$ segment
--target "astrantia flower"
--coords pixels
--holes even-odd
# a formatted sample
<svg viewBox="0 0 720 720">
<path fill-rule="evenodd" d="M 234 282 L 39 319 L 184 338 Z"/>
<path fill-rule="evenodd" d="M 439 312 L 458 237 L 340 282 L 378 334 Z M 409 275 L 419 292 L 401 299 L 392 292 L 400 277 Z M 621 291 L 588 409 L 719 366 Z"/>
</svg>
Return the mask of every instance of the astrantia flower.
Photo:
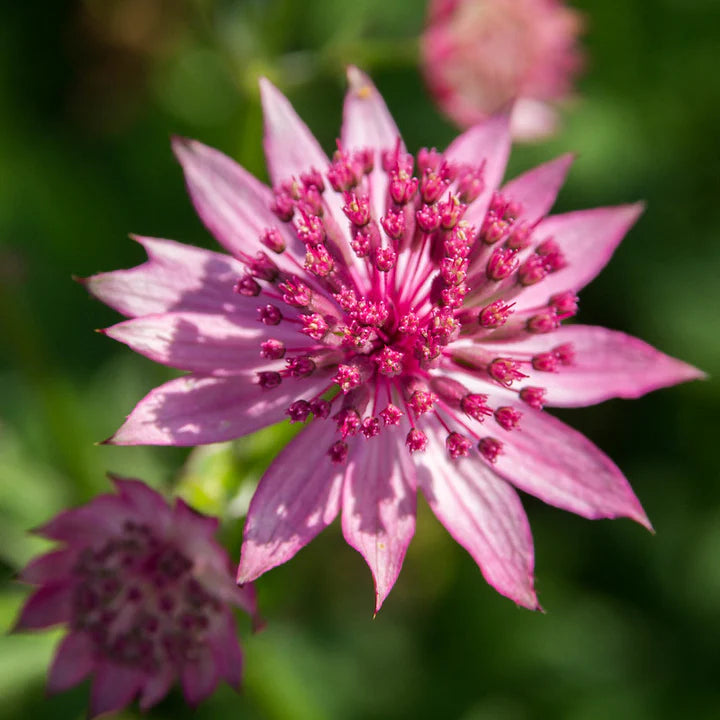
<svg viewBox="0 0 720 720">
<path fill-rule="evenodd" d="M 557 122 L 555 103 L 567 97 L 571 91 L 571 82 L 582 61 L 576 42 L 582 24 L 578 13 L 557 0 L 431 0 L 427 28 L 422 39 L 423 70 L 431 90 L 443 111 L 462 127 L 467 127 L 507 107 L 511 101 L 516 100 L 511 125 L 514 137 L 527 140 L 545 136 L 553 132 Z"/>
<path fill-rule="evenodd" d="M 192 372 L 155 389 L 142 400 L 110 442 L 118 444 L 196 445 L 233 439 L 285 418 L 307 426 L 272 462 L 253 497 L 245 527 L 238 580 L 246 582 L 290 558 L 341 512 L 345 539 L 363 554 L 374 574 L 378 608 L 394 583 L 415 526 L 416 490 L 419 486 L 439 520 L 472 555 L 490 584 L 522 605 L 535 608 L 532 543 L 527 520 L 513 485 L 554 505 L 590 518 L 626 516 L 648 525 L 644 512 L 619 470 L 592 443 L 541 410 L 544 405 L 582 406 L 613 397 L 635 397 L 652 389 L 698 377 L 696 369 L 660 353 L 639 340 L 602 328 L 560 324 L 577 312 L 577 292 L 598 273 L 642 210 L 637 204 L 546 216 L 571 161 L 565 156 L 522 175 L 498 190 L 509 150 L 508 117 L 497 117 L 459 136 L 444 152 L 421 150 L 416 159 L 408 154 L 380 95 L 365 76 L 351 68 L 341 139 L 331 162 L 283 96 L 265 80 L 262 85 L 268 165 L 275 191 L 271 191 L 223 154 L 193 141 L 174 141 L 198 215 L 233 257 L 160 240 L 141 238 L 151 259 L 137 268 L 98 275 L 87 280 L 91 292 L 131 318 L 106 332 L 156 361 Z"/>
<path fill-rule="evenodd" d="M 59 646 L 49 672 L 48 688 L 52 693 L 65 690 L 93 674 L 90 715 L 119 710 L 138 696 L 143 711 L 158 703 L 178 676 L 188 702 L 194 705 L 209 695 L 221 677 L 233 686 L 239 685 L 242 659 L 230 606 L 239 606 L 252 613 L 255 605 L 252 587 L 237 589 L 230 573 L 228 556 L 213 538 L 217 525 L 216 519 L 197 514 L 179 499 L 171 509 L 159 494 L 140 481 L 113 478 L 119 494 L 105 494 L 80 507 L 61 513 L 37 531 L 42 536 L 63 543 L 63 547 L 34 559 L 19 576 L 22 581 L 39 586 L 23 607 L 16 629 L 27 630 L 65 623 L 69 631 Z"/>
</svg>

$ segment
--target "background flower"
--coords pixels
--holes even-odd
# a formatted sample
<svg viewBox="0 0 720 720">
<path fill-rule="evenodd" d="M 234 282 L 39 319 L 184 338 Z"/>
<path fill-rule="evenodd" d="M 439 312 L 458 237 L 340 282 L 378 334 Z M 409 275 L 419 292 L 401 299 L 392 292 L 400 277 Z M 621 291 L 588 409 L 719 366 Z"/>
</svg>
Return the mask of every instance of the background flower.
<svg viewBox="0 0 720 720">
<path fill-rule="evenodd" d="M 246 665 L 242 699 L 224 684 L 192 714 L 174 692 L 152 714 L 177 719 L 371 717 L 550 717 L 673 720 L 688 710 L 715 719 L 720 589 L 717 459 L 720 341 L 717 325 L 720 212 L 712 158 L 720 154 L 716 130 L 720 101 L 717 79 L 709 72 L 719 37 L 713 3 L 580 0 L 572 4 L 588 17 L 588 68 L 577 86 L 582 98 L 555 141 L 515 149 L 508 177 L 573 149 L 578 156 L 554 212 L 645 199 L 648 209 L 606 269 L 582 294 L 582 322 L 621 328 L 709 372 L 712 380 L 651 394 L 640 402 L 613 400 L 591 408 L 552 411 L 591 438 L 623 468 L 657 529 L 655 537 L 629 522 L 591 523 L 524 497 L 535 540 L 545 615 L 521 611 L 489 588 L 473 563 L 420 501 L 417 531 L 392 594 L 375 620 L 369 623 L 371 580 L 361 555 L 349 551 L 337 523 L 288 563 L 265 576 L 259 589 L 269 628 L 243 642 Z M 6 181 L 0 184 L 1 399 L 0 486 L 2 585 L 0 589 L 0 624 L 11 625 L 26 591 L 10 579 L 43 545 L 25 532 L 54 513 L 106 490 L 102 475 L 108 466 L 168 490 L 187 452 L 176 448 L 94 446 L 112 433 L 135 400 L 175 374 L 87 329 L 106 326 L 119 318 L 68 278 L 141 263 L 146 253 L 125 235 L 130 228 L 209 248 L 214 243 L 185 198 L 182 178 L 168 143 L 169 132 L 200 139 L 236 158 L 257 177 L 264 177 L 257 75 L 266 74 L 285 92 L 328 152 L 333 150 L 349 62 L 370 69 L 412 152 L 430 142 L 444 148 L 456 134 L 425 94 L 418 70 L 392 55 L 424 29 L 426 2 L 253 1 L 181 2 L 190 21 L 176 33 L 172 52 L 133 75 L 146 91 L 130 122 L 118 129 L 74 112 L 77 82 L 94 61 L 77 59 L 86 37 L 75 31 L 79 3 L 44 3 L 41 23 L 34 3 L 4 3 L 0 28 L 0 161 Z M 248 493 L 293 429 L 280 425 L 240 441 L 195 452 L 180 484 L 183 498 L 223 519 L 222 541 L 237 559 Z M 58 634 L 0 635 L 0 718 L 81 718 L 88 699 L 84 687 L 47 698 L 43 692 L 46 671 Z M 313 64 L 331 52 L 333 63 Z"/>
<path fill-rule="evenodd" d="M 582 64 L 577 41 L 582 25 L 580 14 L 559 0 L 432 0 L 429 5 L 428 26 L 422 38 L 423 71 L 434 97 L 444 112 L 460 125 L 466 127 L 506 108 L 513 101 L 512 131 L 515 138 L 525 141 L 540 138 L 556 132 L 558 121 L 555 104 L 569 98 L 572 91 L 572 80 Z"/>
<path fill-rule="evenodd" d="M 159 494 L 140 481 L 114 478 L 118 494 L 99 495 L 87 504 L 59 514 L 36 533 L 63 546 L 34 559 L 20 574 L 20 581 L 38 586 L 22 608 L 15 630 L 46 628 L 61 623 L 67 626 L 68 634 L 61 641 L 49 671 L 47 688 L 52 693 L 66 690 L 92 674 L 90 716 L 119 710 L 138 697 L 140 709 L 147 710 L 165 697 L 175 679 L 179 677 L 187 703 L 195 705 L 212 693 L 221 677 L 234 687 L 239 686 L 242 660 L 231 608 L 236 605 L 254 615 L 255 601 L 252 585 L 240 590 L 233 584 L 226 552 L 213 540 L 218 520 L 197 514 L 179 499 L 171 509 Z"/>
</svg>

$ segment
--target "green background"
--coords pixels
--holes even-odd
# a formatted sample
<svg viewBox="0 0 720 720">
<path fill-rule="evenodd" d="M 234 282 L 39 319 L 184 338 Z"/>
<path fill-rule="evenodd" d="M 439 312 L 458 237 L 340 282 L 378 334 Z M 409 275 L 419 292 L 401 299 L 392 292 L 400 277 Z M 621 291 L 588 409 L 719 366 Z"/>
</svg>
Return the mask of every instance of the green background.
<svg viewBox="0 0 720 720">
<path fill-rule="evenodd" d="M 0 627 L 10 628 L 25 591 L 11 580 L 17 569 L 44 546 L 25 532 L 61 509 L 107 489 L 106 470 L 141 477 L 166 490 L 176 489 L 201 509 L 222 514 L 224 539 L 237 559 L 243 512 L 253 485 L 287 435 L 287 427 L 191 456 L 177 449 L 115 448 L 93 445 L 113 432 L 138 399 L 170 373 L 94 332 L 118 319 L 70 278 L 140 263 L 144 254 L 126 235 L 135 232 L 214 247 L 191 208 L 167 141 L 171 132 L 191 136 L 221 148 L 265 179 L 256 77 L 265 73 L 282 87 L 329 151 L 339 130 L 345 64 L 352 61 L 371 71 L 410 147 L 445 146 L 456 132 L 432 106 L 414 62 L 414 41 L 423 26 L 423 1 L 253 0 L 26 0 L 0 9 L 0 514 Z M 449 538 L 424 505 L 402 575 L 379 616 L 373 620 L 370 572 L 334 526 L 288 564 L 257 583 L 268 629 L 254 636 L 242 625 L 246 657 L 245 688 L 239 696 L 224 686 L 193 715 L 175 690 L 150 716 L 281 720 L 337 718 L 445 718 L 462 720 L 720 718 L 720 516 L 718 383 L 712 380 L 660 391 L 635 402 L 617 401 L 560 414 L 596 442 L 624 469 L 656 528 L 655 537 L 628 521 L 588 522 L 525 497 L 536 543 L 538 590 L 546 615 L 520 609 L 488 588 L 469 556 Z M 561 134 L 551 142 L 514 150 L 511 174 L 570 149 L 579 156 L 557 206 L 563 210 L 646 199 L 649 208 L 601 276 L 582 294 L 580 320 L 630 332 L 716 376 L 720 373 L 719 47 L 720 5 L 716 0 L 585 0 L 587 68 Z M 83 718 L 87 686 L 47 699 L 43 674 L 58 634 L 0 636 L 0 718 Z"/>
</svg>

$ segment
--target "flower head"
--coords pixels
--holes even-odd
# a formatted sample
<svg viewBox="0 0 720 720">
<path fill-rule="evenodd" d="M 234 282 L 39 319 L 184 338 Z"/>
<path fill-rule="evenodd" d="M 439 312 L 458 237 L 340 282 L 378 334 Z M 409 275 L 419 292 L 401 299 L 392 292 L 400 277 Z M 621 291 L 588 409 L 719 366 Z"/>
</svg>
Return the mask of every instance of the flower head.
<svg viewBox="0 0 720 720">
<path fill-rule="evenodd" d="M 516 102 L 512 117 L 512 131 L 515 138 L 528 140 L 545 136 L 554 131 L 557 120 L 553 103 L 569 96 L 572 78 L 582 63 L 576 40 L 582 25 L 579 14 L 559 0 L 431 0 L 427 28 L 422 39 L 423 69 L 432 93 L 445 113 L 461 126 L 468 127 Z"/>
<path fill-rule="evenodd" d="M 130 318 L 105 332 L 154 360 L 191 372 L 150 392 L 110 441 L 117 444 L 195 445 L 232 439 L 287 418 L 307 425 L 276 458 L 257 487 L 245 525 L 238 580 L 246 582 L 290 558 L 341 513 L 345 539 L 363 554 L 373 571 L 378 608 L 395 581 L 414 530 L 417 488 L 453 537 L 472 554 L 490 584 L 526 607 L 538 607 L 533 587 L 533 552 L 529 526 L 514 486 L 586 518 L 627 516 L 648 525 L 642 508 L 616 466 L 588 440 L 544 412 L 542 407 L 587 405 L 613 397 L 631 397 L 701 375 L 697 370 L 621 333 L 583 325 L 561 326 L 577 309 L 577 292 L 599 272 L 642 210 L 638 204 L 546 216 L 571 162 L 566 155 L 500 186 L 509 150 L 508 118 L 500 115 L 461 134 L 444 152 L 421 150 L 415 158 L 408 153 L 379 93 L 366 76 L 352 67 L 339 148 L 330 161 L 287 101 L 268 81 L 262 82 L 266 152 L 274 190 L 265 187 L 226 156 L 194 141 L 177 140 L 174 145 L 199 215 L 232 257 L 161 240 L 141 238 L 151 258 L 142 266 L 89 278 L 89 290 Z M 285 249 L 271 256 L 278 276 L 254 277 L 260 288 L 255 296 L 233 292 L 237 279 L 251 272 L 268 227 L 278 231 Z M 461 198 L 458 185 L 468 176 L 475 177 L 474 191 Z M 302 287 L 303 301 L 288 296 L 287 287 Z"/>
<path fill-rule="evenodd" d="M 221 677 L 233 686 L 239 685 L 242 659 L 231 608 L 236 605 L 254 614 L 255 604 L 252 586 L 240 590 L 233 582 L 226 553 L 213 539 L 218 521 L 198 514 L 179 499 L 171 508 L 157 492 L 137 480 L 113 478 L 119 493 L 100 495 L 85 505 L 61 513 L 37 531 L 41 535 L 64 545 L 33 560 L 20 575 L 21 580 L 38 587 L 23 606 L 16 629 L 37 629 L 63 623 L 69 628 L 57 651 L 48 675 L 48 689 L 53 692 L 65 690 L 92 674 L 91 715 L 118 710 L 137 698 L 144 711 L 162 700 L 178 676 L 188 702 L 195 705 L 211 693 Z"/>
</svg>

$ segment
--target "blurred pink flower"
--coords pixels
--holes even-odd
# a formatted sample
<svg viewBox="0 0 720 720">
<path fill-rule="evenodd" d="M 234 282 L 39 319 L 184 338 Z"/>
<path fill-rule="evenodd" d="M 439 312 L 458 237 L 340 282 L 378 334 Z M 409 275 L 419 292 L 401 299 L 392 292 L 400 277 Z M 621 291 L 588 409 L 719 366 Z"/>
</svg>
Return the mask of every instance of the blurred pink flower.
<svg viewBox="0 0 720 720">
<path fill-rule="evenodd" d="M 515 101 L 511 122 L 512 135 L 519 140 L 538 139 L 553 133 L 557 124 L 556 102 L 567 98 L 571 92 L 572 77 L 579 70 L 582 60 L 576 41 L 582 26 L 581 15 L 558 0 L 430 0 L 427 28 L 422 39 L 422 64 L 429 87 L 443 111 L 461 127 L 468 127 L 497 112 L 505 110 Z"/>
<path fill-rule="evenodd" d="M 238 579 L 245 583 L 290 558 L 341 513 L 345 539 L 364 556 L 374 575 L 378 609 L 395 581 L 415 527 L 416 490 L 419 486 L 439 520 L 476 561 L 489 583 L 524 607 L 538 607 L 533 586 L 533 547 L 528 522 L 513 485 L 549 503 L 590 518 L 627 516 L 649 526 L 642 508 L 618 468 L 588 440 L 543 411 L 542 406 L 583 406 L 614 397 L 636 397 L 651 390 L 701 376 L 701 372 L 621 333 L 583 325 L 560 326 L 577 311 L 577 292 L 596 276 L 643 209 L 638 205 L 608 207 L 546 217 L 571 162 L 567 155 L 529 171 L 498 189 L 510 150 L 508 118 L 500 115 L 463 133 L 443 152 L 422 149 L 416 159 L 408 154 L 382 98 L 366 76 L 351 67 L 341 139 L 331 162 L 278 89 L 262 81 L 266 152 L 274 192 L 221 153 L 192 140 L 173 142 L 198 214 L 232 257 L 157 239 L 140 238 L 150 260 L 136 268 L 97 275 L 86 281 L 89 291 L 130 318 L 105 332 L 158 362 L 192 372 L 152 390 L 109 442 L 120 444 L 194 445 L 234 439 L 289 416 L 291 422 L 311 422 L 278 456 L 262 478 L 248 511 Z"/>
<path fill-rule="evenodd" d="M 38 587 L 23 606 L 16 628 L 20 630 L 43 628 L 62 623 L 70 630 L 59 645 L 48 675 L 48 691 L 62 692 L 93 674 L 90 716 L 121 709 L 138 696 L 141 709 L 146 710 L 165 697 L 177 675 L 187 701 L 194 705 L 212 693 L 220 677 L 235 687 L 239 686 L 242 660 L 231 605 L 255 614 L 255 600 L 252 585 L 240 590 L 233 581 L 227 555 L 213 538 L 218 520 L 197 514 L 179 498 L 172 509 L 158 493 L 137 480 L 113 478 L 119 494 L 103 494 L 82 506 L 61 513 L 37 531 L 42 536 L 63 543 L 63 547 L 36 558 L 21 573 L 20 580 Z"/>
</svg>

